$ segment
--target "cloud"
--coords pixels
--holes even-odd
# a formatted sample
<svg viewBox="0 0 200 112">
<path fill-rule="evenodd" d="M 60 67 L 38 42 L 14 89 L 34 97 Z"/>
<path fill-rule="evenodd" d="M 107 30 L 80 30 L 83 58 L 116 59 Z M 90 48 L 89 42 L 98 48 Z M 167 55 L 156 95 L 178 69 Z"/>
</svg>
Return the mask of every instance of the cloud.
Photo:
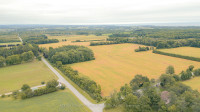
<svg viewBox="0 0 200 112">
<path fill-rule="evenodd" d="M 95 24 L 118 23 L 134 23 L 141 22 L 145 23 L 154 22 L 200 22 L 200 7 L 200 2 L 197 0 L 169 0 L 165 1 L 159 0 L 103 0 L 45 0 L 2 0 L 0 3 L 0 24 Z"/>
</svg>

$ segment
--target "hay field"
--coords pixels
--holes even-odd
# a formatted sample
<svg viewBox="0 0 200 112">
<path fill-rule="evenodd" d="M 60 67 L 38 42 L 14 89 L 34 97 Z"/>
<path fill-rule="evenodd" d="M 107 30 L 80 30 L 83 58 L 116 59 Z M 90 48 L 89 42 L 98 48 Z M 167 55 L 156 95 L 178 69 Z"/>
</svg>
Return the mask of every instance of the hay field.
<svg viewBox="0 0 200 112">
<path fill-rule="evenodd" d="M 43 47 L 48 49 L 50 47 L 56 48 L 59 47 L 66 45 L 76 45 L 89 46 L 90 44 L 90 42 L 76 42 L 67 41 L 63 42 L 56 43 L 46 44 L 40 44 L 39 47 Z"/>
<path fill-rule="evenodd" d="M 83 40 L 89 41 L 90 40 L 104 40 L 109 37 L 106 35 L 99 36 L 93 35 L 70 35 L 56 36 L 47 35 L 49 39 L 59 39 L 57 40 L 62 41 L 62 39 L 67 39 L 68 41 Z"/>
<path fill-rule="evenodd" d="M 0 112 L 92 112 L 82 103 L 81 103 L 73 93 L 67 89 L 60 91 L 51 93 L 44 95 L 31 98 L 24 100 L 14 100 L 10 98 L 0 98 Z"/>
<path fill-rule="evenodd" d="M 200 92 L 200 77 L 196 77 L 194 78 L 183 82 L 183 84 L 185 84 L 191 87 L 192 89 L 197 90 Z"/>
<path fill-rule="evenodd" d="M 43 62 L 34 60 L 36 61 L 18 65 L 14 65 L 6 67 L 0 68 L 0 94 L 7 93 L 5 92 L 10 92 L 15 90 L 19 90 L 23 84 L 29 84 L 30 86 L 34 86 L 41 85 L 41 82 L 44 81 L 48 81 L 52 79 L 57 79 L 57 78 L 54 74 Z"/>
<path fill-rule="evenodd" d="M 181 47 L 177 48 L 166 49 L 162 49 L 158 50 L 161 51 L 169 53 L 178 54 L 187 56 L 198 57 L 200 58 L 200 48 L 190 47 Z"/>
<path fill-rule="evenodd" d="M 137 74 L 140 74 L 148 76 L 150 78 L 157 78 L 161 75 L 160 74 L 164 73 L 167 66 L 172 65 L 175 67 L 175 72 L 178 73 L 186 69 L 189 65 L 193 65 L 196 67 L 200 67 L 200 63 L 198 62 L 183 59 L 167 56 L 152 53 L 152 51 L 142 52 L 134 52 L 134 49 L 138 48 L 141 45 L 133 44 L 116 44 L 118 45 L 113 45 L 93 46 L 89 46 L 93 51 L 95 55 L 96 60 L 86 62 L 71 64 L 72 68 L 76 69 L 77 70 L 81 73 L 81 75 L 87 76 L 94 80 L 101 85 L 102 89 L 102 94 L 103 96 L 107 96 L 115 89 L 119 90 L 120 87 L 126 83 L 129 83 L 132 78 Z"/>
</svg>

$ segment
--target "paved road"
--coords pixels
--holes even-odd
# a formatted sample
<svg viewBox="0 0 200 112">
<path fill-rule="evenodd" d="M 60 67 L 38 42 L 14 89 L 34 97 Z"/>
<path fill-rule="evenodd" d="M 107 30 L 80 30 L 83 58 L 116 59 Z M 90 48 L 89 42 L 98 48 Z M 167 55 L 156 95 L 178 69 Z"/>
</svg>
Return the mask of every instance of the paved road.
<svg viewBox="0 0 200 112">
<path fill-rule="evenodd" d="M 88 100 L 80 93 L 65 79 L 61 76 L 63 75 L 59 75 L 61 74 L 57 72 L 42 56 L 42 61 L 56 74 L 59 79 L 59 83 L 60 82 L 66 85 L 66 87 L 68 87 L 79 99 L 80 100 L 91 110 L 94 112 L 103 112 L 104 104 L 94 104 L 92 103 Z"/>
</svg>

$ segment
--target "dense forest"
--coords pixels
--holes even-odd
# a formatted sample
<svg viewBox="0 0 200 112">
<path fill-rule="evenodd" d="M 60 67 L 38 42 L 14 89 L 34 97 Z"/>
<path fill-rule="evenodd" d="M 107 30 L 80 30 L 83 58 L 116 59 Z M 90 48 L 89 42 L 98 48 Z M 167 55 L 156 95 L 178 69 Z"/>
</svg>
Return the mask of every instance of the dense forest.
<svg viewBox="0 0 200 112">
<path fill-rule="evenodd" d="M 44 53 L 44 56 L 49 59 L 52 63 L 56 63 L 57 61 L 61 61 L 63 65 L 64 64 L 68 64 L 80 62 L 92 60 L 94 60 L 94 56 L 93 52 L 89 48 L 82 46 L 76 46 L 68 45 L 70 46 L 65 46 L 53 49 L 54 48 L 50 48 L 48 53 Z"/>
<path fill-rule="evenodd" d="M 178 75 L 174 74 L 174 69 L 171 65 L 166 69 L 166 73 L 161 75 L 159 79 L 158 80 L 152 79 L 151 80 L 145 76 L 140 75 L 136 75 L 130 82 L 129 84 L 125 84 L 125 85 L 121 87 L 120 91 L 118 92 L 115 91 L 105 103 L 106 109 L 115 108 L 119 106 L 122 106 L 125 110 L 127 112 L 155 112 L 153 111 L 160 112 L 199 112 L 200 100 L 200 94 L 197 90 L 192 90 L 190 87 L 185 85 L 180 82 L 181 80 L 185 80 L 186 77 L 193 77 L 192 75 L 193 71 L 196 75 L 194 76 L 199 76 L 200 74 L 199 69 L 193 70 L 194 66 L 190 66 L 187 70 L 182 72 Z"/>
<path fill-rule="evenodd" d="M 162 39 L 146 38 L 108 38 L 106 42 L 92 42 L 91 41 L 90 46 L 103 45 L 117 44 L 124 43 L 132 43 L 145 45 L 149 46 L 153 46 L 157 48 L 157 49 L 168 48 L 173 48 L 185 46 L 198 47 L 200 47 L 200 39 Z"/>
<path fill-rule="evenodd" d="M 29 35 L 29 36 L 24 38 L 24 40 L 23 38 L 24 42 L 28 43 L 37 44 L 42 44 L 53 43 L 57 43 L 60 41 L 57 39 L 47 39 L 49 38 L 45 35 L 41 34 L 42 35 Z"/>
<path fill-rule="evenodd" d="M 21 45 L 12 47 L 8 49 L 9 48 L 0 48 L 0 67 L 11 65 L 14 65 L 19 64 L 23 62 L 25 62 L 32 61 L 36 55 L 36 58 L 39 54 L 38 53 L 38 48 L 39 50 L 38 46 L 29 44 L 25 44 L 27 45 Z"/>
</svg>

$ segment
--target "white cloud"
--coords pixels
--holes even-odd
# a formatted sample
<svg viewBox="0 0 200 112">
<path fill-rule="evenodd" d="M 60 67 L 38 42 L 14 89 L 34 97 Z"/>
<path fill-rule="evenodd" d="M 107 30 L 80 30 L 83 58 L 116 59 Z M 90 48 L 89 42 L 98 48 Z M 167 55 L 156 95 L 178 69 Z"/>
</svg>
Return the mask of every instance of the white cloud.
<svg viewBox="0 0 200 112">
<path fill-rule="evenodd" d="M 147 0 L 91 0 L 0 0 L 0 24 L 89 24 L 122 23 L 153 22 L 200 22 L 200 2 L 197 0 Z"/>
</svg>

